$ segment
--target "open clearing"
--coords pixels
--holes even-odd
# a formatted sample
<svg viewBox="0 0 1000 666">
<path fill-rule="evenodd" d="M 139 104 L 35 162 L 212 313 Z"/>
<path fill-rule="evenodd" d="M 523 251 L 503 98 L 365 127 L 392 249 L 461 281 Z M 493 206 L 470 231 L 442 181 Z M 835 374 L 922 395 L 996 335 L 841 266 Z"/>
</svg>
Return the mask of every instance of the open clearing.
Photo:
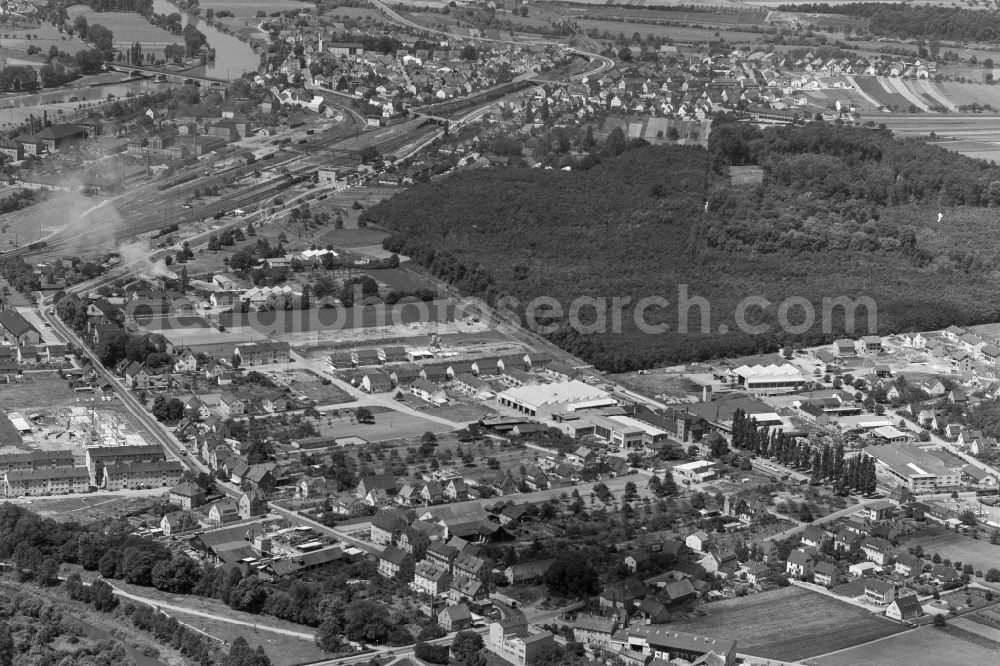
<svg viewBox="0 0 1000 666">
<path fill-rule="evenodd" d="M 67 13 L 71 22 L 79 15 L 84 15 L 90 25 L 102 25 L 113 32 L 115 46 L 129 46 L 136 41 L 144 46 L 157 46 L 162 47 L 171 44 L 184 44 L 183 36 L 175 35 L 161 28 L 154 26 L 137 13 L 112 12 L 94 12 L 89 7 L 81 5 L 75 5 L 67 8 Z"/>
<path fill-rule="evenodd" d="M 375 422 L 367 424 L 353 423 L 350 417 L 335 418 L 331 420 L 325 418 L 315 423 L 322 436 L 351 437 L 359 437 L 369 442 L 375 442 L 418 437 L 429 431 L 436 433 L 450 432 L 453 428 L 431 420 L 422 418 L 412 414 L 394 411 L 381 411 L 373 408 Z"/>
<path fill-rule="evenodd" d="M 903 547 L 918 543 L 922 546 L 926 557 L 931 557 L 936 553 L 944 559 L 972 564 L 975 568 L 985 570 L 991 567 L 995 567 L 1000 560 L 1000 546 L 991 545 L 987 540 L 974 540 L 963 535 L 937 527 L 932 527 L 927 530 L 909 535 L 901 545 Z"/>
<path fill-rule="evenodd" d="M 981 647 L 931 626 L 926 626 L 919 629 L 905 632 L 882 640 L 824 657 L 808 660 L 807 663 L 819 666 L 858 666 L 872 664 L 980 664 L 994 663 L 997 655 L 991 650 Z"/>
<path fill-rule="evenodd" d="M 260 644 L 269 657 L 273 666 L 293 666 L 297 664 L 308 664 L 323 660 L 327 655 L 312 642 L 261 630 L 219 621 L 201 616 L 187 614 L 171 610 L 168 615 L 212 637 L 232 644 L 236 638 L 242 636 L 255 648 Z M 311 630 L 304 628 L 299 631 Z"/>
<path fill-rule="evenodd" d="M 26 410 L 34 411 L 43 408 L 49 409 L 70 404 L 76 405 L 79 401 L 81 405 L 86 398 L 75 393 L 69 386 L 67 380 L 60 379 L 54 371 L 50 374 L 40 373 L 26 373 L 20 381 L 7 385 L 0 385 L 0 408 L 11 411 Z M 102 408 L 117 403 L 99 403 Z"/>
<path fill-rule="evenodd" d="M 672 623 L 671 627 L 712 637 L 736 639 L 740 652 L 768 658 L 794 661 L 843 649 L 900 632 L 903 628 L 862 609 L 801 588 L 789 587 L 703 606 L 708 616 Z"/>
</svg>

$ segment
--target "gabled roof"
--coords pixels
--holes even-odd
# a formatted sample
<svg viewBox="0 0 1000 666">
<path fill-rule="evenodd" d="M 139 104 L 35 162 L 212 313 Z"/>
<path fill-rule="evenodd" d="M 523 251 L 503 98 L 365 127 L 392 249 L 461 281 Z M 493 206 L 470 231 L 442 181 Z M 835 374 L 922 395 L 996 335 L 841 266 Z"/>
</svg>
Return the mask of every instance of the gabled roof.
<svg viewBox="0 0 1000 666">
<path fill-rule="evenodd" d="M 811 556 L 804 552 L 799 550 L 793 550 L 789 555 L 787 561 L 794 565 L 801 566 L 805 566 L 811 563 L 812 559 Z"/>
<path fill-rule="evenodd" d="M 170 489 L 170 494 L 178 495 L 184 497 L 192 498 L 204 494 L 202 490 L 196 485 L 190 482 L 184 482 Z"/>
<path fill-rule="evenodd" d="M 918 598 L 916 595 L 911 594 L 898 597 L 892 602 L 897 607 L 902 615 L 906 616 L 916 612 L 922 614 L 923 610 Z"/>
<path fill-rule="evenodd" d="M 395 547 L 388 547 L 381 554 L 380 559 L 385 560 L 395 565 L 400 566 L 406 558 L 409 555 L 404 551 Z"/>
<path fill-rule="evenodd" d="M 0 310 L 0 325 L 12 335 L 16 337 L 19 337 L 29 332 L 33 332 L 38 333 L 38 330 L 30 323 L 16 310 L 8 309 L 4 310 Z"/>
</svg>

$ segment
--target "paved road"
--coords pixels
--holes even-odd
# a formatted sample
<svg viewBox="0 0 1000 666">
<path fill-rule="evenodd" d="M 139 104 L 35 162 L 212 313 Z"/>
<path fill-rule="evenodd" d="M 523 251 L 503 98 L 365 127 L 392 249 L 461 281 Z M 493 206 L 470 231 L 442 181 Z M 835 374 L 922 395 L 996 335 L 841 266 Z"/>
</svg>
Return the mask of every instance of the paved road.
<svg viewBox="0 0 1000 666">
<path fill-rule="evenodd" d="M 778 541 L 786 538 L 805 529 L 809 525 L 820 525 L 835 521 L 840 518 L 853 514 L 868 504 L 874 502 L 883 501 L 880 499 L 872 499 L 868 500 L 862 500 L 853 505 L 827 515 L 816 519 L 809 523 L 802 523 L 792 528 L 766 538 L 765 540 Z"/>
<path fill-rule="evenodd" d="M 310 527 L 326 535 L 363 550 L 370 554 L 378 556 L 385 548 L 355 537 L 346 533 L 327 526 L 297 512 L 284 508 L 273 503 L 269 503 L 270 510 L 297 524 Z"/>
<path fill-rule="evenodd" d="M 339 388 L 353 397 L 357 402 L 326 406 L 323 408 L 330 409 L 338 409 L 346 407 L 381 407 L 408 414 L 438 423 L 453 429 L 463 428 L 467 423 L 453 421 L 431 413 L 422 412 L 397 401 L 393 397 L 396 392 L 370 394 L 339 378 L 331 372 L 324 361 L 306 359 L 293 349 L 289 352 L 291 357 L 295 362 L 295 367 L 308 369 L 331 381 Z"/>
</svg>

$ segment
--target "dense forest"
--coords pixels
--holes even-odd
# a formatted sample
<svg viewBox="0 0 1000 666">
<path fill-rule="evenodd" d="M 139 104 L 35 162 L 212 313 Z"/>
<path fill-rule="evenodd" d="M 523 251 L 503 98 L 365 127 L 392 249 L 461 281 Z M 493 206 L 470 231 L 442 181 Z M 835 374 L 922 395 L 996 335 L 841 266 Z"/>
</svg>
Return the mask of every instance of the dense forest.
<svg viewBox="0 0 1000 666">
<path fill-rule="evenodd" d="M 1000 39 L 1000 14 L 993 12 L 953 7 L 919 6 L 897 3 L 858 2 L 832 5 L 824 3 L 801 5 L 781 5 L 778 11 L 832 14 L 838 14 L 870 19 L 868 31 L 874 35 L 907 39 L 919 38 L 926 39 L 944 39 L 960 41 L 970 40 L 984 42 L 992 42 Z"/>
<path fill-rule="evenodd" d="M 876 302 L 878 331 L 937 328 L 953 323 L 971 324 L 999 318 L 990 274 L 1000 252 L 971 221 L 969 233 L 952 232 L 958 225 L 936 222 L 938 210 L 979 215 L 983 208 L 1000 204 L 1000 169 L 914 140 L 897 140 L 884 130 L 814 124 L 760 130 L 724 116 L 714 122 L 708 150 L 694 146 L 639 147 L 603 161 L 589 170 L 481 169 L 418 185 L 365 211 L 365 220 L 395 232 L 384 241 L 387 249 L 409 256 L 466 294 L 481 297 L 523 319 L 524 304 L 539 296 L 555 297 L 565 312 L 538 320 L 549 339 L 607 371 L 619 371 L 776 349 L 781 343 L 817 344 L 845 334 L 844 309 L 826 306 L 828 326 L 823 327 L 823 299 L 868 297 Z M 582 333 L 570 326 L 566 310 L 577 296 L 632 299 L 623 310 L 621 332 Z M 815 308 L 815 324 L 790 333 L 778 325 L 779 303 L 792 296 L 804 297 Z M 645 322 L 671 327 L 655 334 L 640 331 L 632 314 L 639 298 L 664 297 L 670 304 L 643 309 Z M 746 323 L 767 325 L 765 333 L 739 331 L 735 315 L 741 298 L 762 295 L 771 305 L 746 308 Z M 765 177 L 759 185 L 732 185 L 728 175 L 731 166 L 760 167 Z M 708 301 L 709 326 L 703 327 L 700 307 L 679 308 L 684 286 L 688 298 L 702 297 Z M 867 334 L 867 311 L 858 308 L 855 334 Z M 786 311 L 788 324 L 801 324 L 803 309 L 795 306 Z M 686 312 L 695 331 L 677 332 L 680 315 Z M 583 308 L 579 320 L 591 323 L 594 310 Z"/>
</svg>

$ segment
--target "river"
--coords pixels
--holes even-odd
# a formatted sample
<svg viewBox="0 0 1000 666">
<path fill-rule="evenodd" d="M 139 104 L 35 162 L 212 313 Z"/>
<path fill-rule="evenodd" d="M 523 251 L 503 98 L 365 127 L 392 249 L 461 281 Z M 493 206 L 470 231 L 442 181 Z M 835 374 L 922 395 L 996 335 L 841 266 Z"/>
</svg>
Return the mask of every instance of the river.
<svg viewBox="0 0 1000 666">
<path fill-rule="evenodd" d="M 184 25 L 193 24 L 206 35 L 209 47 L 215 49 L 215 61 L 207 63 L 204 74 L 209 77 L 230 80 L 238 79 L 246 72 L 257 71 L 260 60 L 259 54 L 255 53 L 248 43 L 241 41 L 234 36 L 223 32 L 195 16 L 181 11 L 178 7 L 167 0 L 153 0 L 154 11 L 159 14 L 181 13 L 184 18 Z"/>
</svg>

